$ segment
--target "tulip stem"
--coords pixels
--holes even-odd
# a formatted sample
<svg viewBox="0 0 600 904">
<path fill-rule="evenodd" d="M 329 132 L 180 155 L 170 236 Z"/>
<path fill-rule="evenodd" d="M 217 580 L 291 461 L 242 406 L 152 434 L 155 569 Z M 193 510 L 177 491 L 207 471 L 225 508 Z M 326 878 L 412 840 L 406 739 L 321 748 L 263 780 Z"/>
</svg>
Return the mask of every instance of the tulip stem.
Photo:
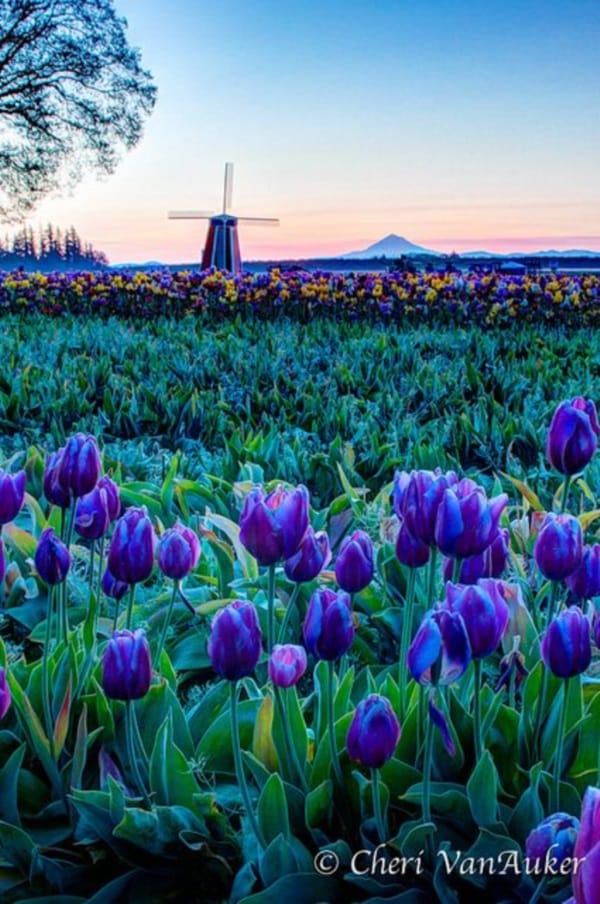
<svg viewBox="0 0 600 904">
<path fill-rule="evenodd" d="M 68 612 L 68 601 L 67 582 L 66 577 L 61 586 L 59 605 L 61 610 L 61 617 L 60 621 L 62 629 L 62 634 L 66 647 L 69 642 L 68 633 L 69 629 Z M 66 530 L 65 544 L 69 552 L 71 543 L 75 519 L 77 500 L 73 497 L 68 515 Z"/>
<path fill-rule="evenodd" d="M 273 564 L 268 566 L 268 601 L 267 624 L 267 652 L 270 657 L 274 639 L 274 606 L 275 584 L 275 565 Z"/>
<path fill-rule="evenodd" d="M 541 880 L 537 886 L 533 895 L 530 900 L 529 904 L 536 904 L 540 899 L 544 893 L 548 877 L 547 875 L 543 875 Z"/>
<path fill-rule="evenodd" d="M 142 795 L 146 804 L 151 808 L 152 804 L 140 773 L 137 754 L 135 748 L 135 717 L 134 704 L 131 699 L 126 702 L 126 742 L 131 768 L 138 792 Z"/>
<path fill-rule="evenodd" d="M 244 771 L 240 745 L 237 707 L 238 703 L 239 681 L 233 681 L 230 688 L 231 704 L 232 744 L 236 774 L 247 816 L 253 831 L 259 844 L 264 850 L 267 846 L 254 812 L 251 801 Z"/>
<path fill-rule="evenodd" d="M 283 693 L 277 685 L 274 685 L 274 691 L 275 697 L 283 727 L 285 740 L 288 749 L 292 759 L 293 766 L 299 777 L 304 793 L 308 794 L 310 789 L 298 756 L 298 752 L 292 736 L 285 706 Z"/>
<path fill-rule="evenodd" d="M 101 612 L 102 594 L 102 572 L 104 560 L 104 537 L 100 538 L 99 551 L 99 562 L 97 584 L 97 590 L 96 594 L 97 600 L 97 613 L 99 618 Z"/>
<path fill-rule="evenodd" d="M 431 551 L 431 556 L 429 566 L 428 597 L 427 595 L 428 603 L 428 608 L 432 607 L 434 601 L 435 589 L 435 581 L 437 570 L 437 548 L 433 547 Z"/>
<path fill-rule="evenodd" d="M 54 759 L 53 724 L 50 700 L 49 664 L 51 640 L 51 626 L 53 611 L 53 606 L 54 586 L 48 587 L 47 612 L 44 648 L 42 662 L 42 690 L 44 717 L 47 735 L 49 742 L 51 755 Z"/>
<path fill-rule="evenodd" d="M 131 584 L 128 599 L 126 621 L 126 629 L 131 631 L 133 613 L 135 590 L 135 584 Z"/>
<path fill-rule="evenodd" d="M 95 555 L 96 547 L 96 541 L 92 538 L 90 549 L 89 572 L 89 603 L 91 606 L 91 598 L 93 590 L 94 578 Z"/>
<path fill-rule="evenodd" d="M 459 583 L 461 573 L 461 569 L 462 561 L 460 558 L 455 558 L 453 562 L 452 579 L 452 583 L 455 584 Z"/>
<path fill-rule="evenodd" d="M 481 693 L 482 663 L 480 659 L 473 659 L 475 681 L 474 682 L 474 731 L 475 759 L 478 764 L 483 754 L 483 745 L 481 715 Z"/>
<path fill-rule="evenodd" d="M 339 759 L 336 742 L 335 729 L 334 700 L 334 663 L 331 659 L 328 663 L 328 724 L 332 763 L 336 780 L 342 789 L 344 782 Z"/>
<path fill-rule="evenodd" d="M 165 616 L 160 638 L 155 657 L 157 667 L 160 668 L 160 658 L 165 644 L 168 631 L 172 616 L 173 609 L 178 590 L 178 580 L 173 580 L 173 589 L 167 612 Z"/>
<path fill-rule="evenodd" d="M 375 819 L 380 842 L 384 843 L 387 838 L 387 832 L 382 813 L 379 785 L 379 770 L 375 768 L 371 768 L 372 784 L 372 792 L 374 812 Z"/>
<path fill-rule="evenodd" d="M 422 816 L 424 824 L 431 823 L 431 777 L 433 754 L 434 724 L 430 716 L 427 720 L 423 774 L 422 791 Z M 428 856 L 431 858 L 433 855 L 431 840 L 428 835 L 426 844 Z"/>
<path fill-rule="evenodd" d="M 561 500 L 560 513 L 561 514 L 565 513 L 571 481 L 571 475 L 566 474 L 564 480 Z"/>
<path fill-rule="evenodd" d="M 557 735 L 557 743 L 555 755 L 555 765 L 552 792 L 553 808 L 556 813 L 560 810 L 560 783 L 563 761 L 563 752 L 565 736 L 567 708 L 567 698 L 570 680 L 567 678 L 564 683 L 564 693 L 561 705 L 558 730 Z"/>
<path fill-rule="evenodd" d="M 400 721 L 402 722 L 404 718 L 406 710 L 407 682 L 407 658 L 412 632 L 413 613 L 416 581 L 416 569 L 412 568 L 409 571 L 403 618 L 399 662 L 399 689 L 400 711 Z"/>
<path fill-rule="evenodd" d="M 300 584 L 296 583 L 288 602 L 286 609 L 284 618 L 281 627 L 280 627 L 278 639 L 279 643 L 285 643 L 285 638 L 291 615 L 293 611 L 300 588 Z"/>
</svg>

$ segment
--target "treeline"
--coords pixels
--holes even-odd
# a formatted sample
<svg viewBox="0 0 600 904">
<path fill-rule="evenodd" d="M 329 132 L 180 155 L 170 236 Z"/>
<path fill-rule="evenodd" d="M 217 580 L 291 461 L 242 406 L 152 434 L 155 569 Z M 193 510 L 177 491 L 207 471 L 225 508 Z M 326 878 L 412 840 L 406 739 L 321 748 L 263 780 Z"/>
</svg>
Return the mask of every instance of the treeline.
<svg viewBox="0 0 600 904">
<path fill-rule="evenodd" d="M 101 268 L 108 265 L 108 257 L 102 252 L 97 250 L 89 243 L 84 243 L 73 226 L 63 231 L 57 227 L 49 224 L 36 234 L 31 227 L 25 227 L 0 241 L 0 269 L 7 270 L 22 267 L 26 269 L 57 270 L 84 268 Z"/>
</svg>

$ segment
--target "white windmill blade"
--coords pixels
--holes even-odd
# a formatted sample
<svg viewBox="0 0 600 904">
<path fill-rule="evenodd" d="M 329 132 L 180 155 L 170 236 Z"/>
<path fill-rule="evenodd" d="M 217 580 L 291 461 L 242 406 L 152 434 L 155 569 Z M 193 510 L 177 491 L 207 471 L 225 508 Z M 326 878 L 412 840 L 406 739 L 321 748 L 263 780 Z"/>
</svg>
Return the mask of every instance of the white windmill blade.
<svg viewBox="0 0 600 904">
<path fill-rule="evenodd" d="M 197 210 L 185 210 L 181 211 L 168 211 L 168 219 L 209 219 L 215 215 L 214 212 Z"/>
<path fill-rule="evenodd" d="M 229 162 L 225 164 L 224 190 L 223 207 L 223 213 L 227 213 L 231 206 L 232 201 L 233 179 L 233 163 Z"/>
<path fill-rule="evenodd" d="M 247 223 L 257 225 L 275 225 L 280 226 L 280 220 L 276 218 L 245 217 L 236 217 L 237 221 L 243 223 Z"/>
</svg>

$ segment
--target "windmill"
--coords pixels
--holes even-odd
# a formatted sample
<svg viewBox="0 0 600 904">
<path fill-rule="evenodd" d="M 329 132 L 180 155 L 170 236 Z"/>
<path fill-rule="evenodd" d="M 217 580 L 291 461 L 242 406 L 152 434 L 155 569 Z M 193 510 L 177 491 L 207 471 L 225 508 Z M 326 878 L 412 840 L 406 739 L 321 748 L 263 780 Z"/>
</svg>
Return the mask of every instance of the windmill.
<svg viewBox="0 0 600 904">
<path fill-rule="evenodd" d="M 237 226 L 239 222 L 264 225 L 278 225 L 280 220 L 272 218 L 239 217 L 229 212 L 231 204 L 233 181 L 233 163 L 226 163 L 224 180 L 223 211 L 219 214 L 203 211 L 171 211 L 167 214 L 169 219 L 209 219 L 209 224 L 206 241 L 202 256 L 202 269 L 207 269 L 212 266 L 233 272 L 239 272 L 241 268 L 241 259 Z"/>
</svg>

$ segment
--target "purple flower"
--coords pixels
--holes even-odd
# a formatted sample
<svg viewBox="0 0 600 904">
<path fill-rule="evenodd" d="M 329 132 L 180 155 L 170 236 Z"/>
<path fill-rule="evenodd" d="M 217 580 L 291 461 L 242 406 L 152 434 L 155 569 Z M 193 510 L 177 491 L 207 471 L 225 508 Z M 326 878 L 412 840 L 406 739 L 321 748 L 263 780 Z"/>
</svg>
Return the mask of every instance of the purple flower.
<svg viewBox="0 0 600 904">
<path fill-rule="evenodd" d="M 583 546 L 581 562 L 577 569 L 565 578 L 565 584 L 577 599 L 583 601 L 600 594 L 600 545 Z"/>
<path fill-rule="evenodd" d="M 400 563 L 409 568 L 418 568 L 428 563 L 430 556 L 430 548 L 411 534 L 403 518 L 401 518 L 400 528 L 396 539 L 395 550 L 396 557 Z"/>
<path fill-rule="evenodd" d="M 121 507 L 119 487 L 111 478 L 105 475 L 99 480 L 97 485 L 99 489 L 104 490 L 106 494 L 108 512 L 111 523 L 115 521 L 119 516 L 121 512 Z"/>
<path fill-rule="evenodd" d="M 443 712 L 435 704 L 431 696 L 428 701 L 428 711 L 429 717 L 433 722 L 435 726 L 440 732 L 444 746 L 450 757 L 454 757 L 456 753 L 456 749 L 449 727 L 448 722 Z"/>
<path fill-rule="evenodd" d="M 11 692 L 7 681 L 5 668 L 0 667 L 0 721 L 3 720 L 11 705 Z"/>
<path fill-rule="evenodd" d="M 213 620 L 208 645 L 208 653 L 214 670 L 221 677 L 231 681 L 235 681 L 252 674 L 260 658 L 262 636 L 255 607 L 250 601 L 236 600 L 218 612 Z"/>
<path fill-rule="evenodd" d="M 590 461 L 596 450 L 600 428 L 594 403 L 581 397 L 577 397 L 570 401 L 564 401 L 555 410 L 548 434 L 546 452 L 549 461 L 561 474 L 572 475 L 583 470 Z"/>
<path fill-rule="evenodd" d="M 540 571 L 545 578 L 557 581 L 562 580 L 575 572 L 581 563 L 583 552 L 583 540 L 581 527 L 578 519 L 568 514 L 560 514 L 548 513 L 536 538 L 534 549 L 534 557 Z"/>
<path fill-rule="evenodd" d="M 60 473 L 64 449 L 62 448 L 56 452 L 51 454 L 46 463 L 43 480 L 43 490 L 47 500 L 52 504 L 64 509 L 69 507 L 71 499 L 68 488 L 63 487 L 60 481 Z"/>
<path fill-rule="evenodd" d="M 25 471 L 20 471 L 13 475 L 6 472 L 0 469 L 0 525 L 8 523 L 15 519 L 22 507 L 24 501 L 26 477 Z"/>
<path fill-rule="evenodd" d="M 107 596 L 118 601 L 123 597 L 129 588 L 129 584 L 117 580 L 107 567 L 102 576 L 102 590 L 106 596 Z"/>
<path fill-rule="evenodd" d="M 449 610 L 461 614 L 468 635 L 473 659 L 485 658 L 496 650 L 504 633 L 509 617 L 509 608 L 504 598 L 502 581 L 483 579 L 475 585 L 464 585 L 448 583 L 446 587 L 446 599 Z"/>
<path fill-rule="evenodd" d="M 349 595 L 343 591 L 336 592 L 326 589 L 317 589 L 311 596 L 303 628 L 303 633 L 306 647 L 315 658 L 320 660 L 335 661 L 348 651 L 353 643 L 355 631 Z"/>
<path fill-rule="evenodd" d="M 307 657 L 306 652 L 302 646 L 290 644 L 283 645 L 274 644 L 269 661 L 269 675 L 274 685 L 279 687 L 286 688 L 296 684 L 305 672 L 307 667 Z"/>
<path fill-rule="evenodd" d="M 567 858 L 573 857 L 575 843 L 579 827 L 579 819 L 563 812 L 557 812 L 547 817 L 535 828 L 531 831 L 526 840 L 525 847 L 526 855 L 529 861 L 545 861 L 546 855 L 556 858 L 559 864 Z"/>
<path fill-rule="evenodd" d="M 287 578 L 297 583 L 309 582 L 318 576 L 327 566 L 331 560 L 331 551 L 327 534 L 323 531 L 316 532 L 309 526 L 299 547 L 295 553 L 284 562 L 284 570 Z"/>
<path fill-rule="evenodd" d="M 458 582 L 462 584 L 475 584 L 482 578 L 500 578 L 505 570 L 507 565 L 509 550 L 509 531 L 505 528 L 501 528 L 490 545 L 480 554 L 461 560 Z M 454 559 L 446 558 L 444 562 L 443 574 L 446 581 L 453 580 Z"/>
<path fill-rule="evenodd" d="M 578 869 L 572 872 L 572 886 L 576 904 L 598 904 L 598 889 L 600 889 L 600 789 L 593 787 L 588 787 L 584 794 L 580 819 L 580 826 L 574 848 L 574 855 L 578 863 Z"/>
<path fill-rule="evenodd" d="M 108 568 L 116 579 L 130 585 L 144 581 L 148 578 L 152 571 L 157 540 L 152 524 L 148 516 L 146 508 L 129 508 L 122 517 L 117 521 L 108 554 Z"/>
<path fill-rule="evenodd" d="M 405 471 L 396 471 L 394 475 L 393 486 L 390 499 L 393 510 L 398 518 L 403 518 L 403 507 L 407 489 L 412 475 Z"/>
<path fill-rule="evenodd" d="M 431 610 L 426 614 L 409 648 L 407 659 L 407 665 L 414 679 L 422 685 L 443 685 L 452 683 L 463 675 L 471 660 L 471 653 L 469 639 L 461 614 L 442 608 Z"/>
<path fill-rule="evenodd" d="M 98 484 L 95 488 L 77 501 L 74 527 L 77 533 L 82 537 L 88 540 L 98 540 L 108 532 L 111 523 L 108 492 Z"/>
<path fill-rule="evenodd" d="M 373 548 L 370 538 L 364 531 L 358 530 L 343 540 L 335 562 L 335 571 L 336 579 L 340 587 L 348 593 L 354 593 L 363 590 L 371 581 L 374 575 Z"/>
<path fill-rule="evenodd" d="M 53 528 L 45 528 L 40 536 L 35 554 L 35 565 L 38 574 L 46 584 L 55 585 L 63 582 L 66 578 L 70 565 L 71 559 L 69 551 L 56 534 Z"/>
<path fill-rule="evenodd" d="M 58 480 L 62 488 L 70 493 L 71 497 L 78 498 L 87 494 L 95 487 L 99 479 L 101 467 L 100 454 L 96 439 L 92 436 L 81 433 L 78 433 L 68 439 L 62 450 L 59 467 Z"/>
<path fill-rule="evenodd" d="M 567 679 L 582 673 L 588 668 L 591 660 L 591 627 L 588 619 L 576 605 L 561 612 L 550 624 L 542 640 L 541 647 L 542 660 L 555 676 Z"/>
<path fill-rule="evenodd" d="M 350 757 L 368 768 L 381 768 L 393 755 L 401 734 L 400 725 L 388 699 L 377 694 L 372 694 L 357 705 L 347 736 L 347 750 Z"/>
<path fill-rule="evenodd" d="M 108 698 L 125 701 L 139 699 L 145 696 L 150 687 L 152 676 L 151 654 L 145 634 L 140 628 L 133 632 L 127 630 L 115 631 L 105 649 L 102 662 L 102 686 Z"/>
<path fill-rule="evenodd" d="M 6 561 L 4 545 L 1 533 L 0 536 L 0 585 L 4 580 L 6 572 Z"/>
<path fill-rule="evenodd" d="M 197 536 L 193 530 L 177 522 L 174 527 L 169 529 L 161 536 L 158 546 L 158 565 L 162 573 L 174 580 L 181 580 L 192 572 L 197 564 L 200 556 L 200 544 Z"/>
<path fill-rule="evenodd" d="M 432 472 L 423 470 L 411 472 L 408 481 L 401 478 L 398 483 L 398 488 L 395 493 L 394 506 L 397 515 L 404 517 L 408 529 L 414 537 L 429 546 L 434 546 L 436 542 L 435 532 L 439 508 L 445 493 L 449 489 L 457 485 L 458 481 L 457 475 L 451 471 L 443 474 L 439 468 Z M 402 496 L 402 485 L 405 484 Z"/>
<path fill-rule="evenodd" d="M 508 501 L 507 494 L 501 494 L 489 501 L 484 489 L 466 477 L 454 487 L 445 490 L 437 511 L 435 539 L 440 550 L 447 556 L 463 559 L 480 554 L 491 544 L 497 535 L 500 516 Z"/>
<path fill-rule="evenodd" d="M 308 527 L 308 491 L 304 486 L 300 485 L 291 491 L 280 486 L 266 496 L 262 487 L 256 486 L 247 494 L 240 520 L 240 541 L 261 565 L 271 565 L 282 559 L 289 559 L 299 547 Z"/>
</svg>

